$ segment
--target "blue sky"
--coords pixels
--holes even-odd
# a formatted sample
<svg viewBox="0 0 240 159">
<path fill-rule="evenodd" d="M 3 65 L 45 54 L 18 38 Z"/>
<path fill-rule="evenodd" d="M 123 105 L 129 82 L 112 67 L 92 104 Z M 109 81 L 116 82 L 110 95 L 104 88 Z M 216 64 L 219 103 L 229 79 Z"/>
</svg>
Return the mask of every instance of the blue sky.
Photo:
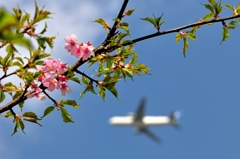
<svg viewBox="0 0 240 159">
<path fill-rule="evenodd" d="M 120 81 L 117 86 L 119 94 L 120 102 L 111 94 L 107 92 L 106 101 L 102 102 L 100 97 L 89 93 L 79 100 L 81 106 L 77 109 L 69 108 L 68 110 L 76 124 L 66 124 L 62 122 L 60 112 L 55 111 L 41 122 L 43 128 L 31 123 L 26 123 L 25 135 L 20 132 L 10 138 L 14 126 L 11 119 L 0 118 L 0 155 L 1 159 L 45 158 L 49 159 L 54 158 L 64 159 L 69 158 L 86 158 L 90 159 L 101 158 L 129 159 L 134 158 L 144 159 L 149 158 L 155 159 L 160 158 L 174 159 L 179 158 L 189 159 L 216 158 L 225 158 L 232 159 L 239 158 L 240 136 L 240 119 L 239 115 L 240 109 L 240 77 L 239 73 L 240 67 L 239 36 L 240 32 L 239 27 L 230 32 L 230 37 L 225 43 L 219 44 L 222 38 L 222 27 L 221 23 L 210 26 L 203 26 L 197 33 L 198 41 L 190 41 L 186 59 L 181 52 L 184 43 L 175 44 L 175 34 L 170 34 L 140 42 L 135 47 L 135 51 L 139 52 L 139 63 L 143 63 L 150 67 L 152 76 L 135 77 L 134 80 Z M 100 2 L 96 0 L 89 0 L 75 1 L 70 3 L 62 0 L 43 1 L 38 1 L 39 6 L 45 5 L 46 9 L 55 12 L 52 19 L 47 21 L 49 28 L 47 34 L 52 35 L 58 34 L 53 50 L 48 50 L 53 53 L 55 58 L 59 58 L 63 61 L 72 64 L 76 60 L 70 54 L 63 49 L 64 37 L 73 33 L 77 35 L 79 40 L 84 42 L 90 40 L 94 46 L 98 46 L 106 36 L 100 25 L 90 22 L 100 17 L 105 19 L 111 24 L 113 18 L 117 15 L 122 2 L 118 1 L 103 0 Z M 163 25 L 162 30 L 167 30 L 194 22 L 196 18 L 201 18 L 208 12 L 200 3 L 207 3 L 207 0 L 192 0 L 176 1 L 143 0 L 139 1 L 130 1 L 127 8 L 137 8 L 132 17 L 127 17 L 126 20 L 131 24 L 132 39 L 156 32 L 150 24 L 140 20 L 144 16 L 161 15 L 164 11 L 164 18 L 169 21 Z M 114 127 L 108 124 L 108 118 L 117 115 L 125 115 L 129 112 L 134 112 L 143 96 L 147 97 L 146 115 L 169 115 L 172 110 L 180 109 L 183 113 L 180 123 L 182 128 L 179 132 L 170 126 L 149 128 L 164 141 L 158 145 L 143 134 L 135 135 L 132 127 Z M 25 111 L 33 110 L 40 116 L 46 107 L 53 104 L 47 100 L 43 102 L 33 99 L 26 102 Z M 9 9 L 17 4 L 27 12 L 33 13 L 34 1 L 12 0 L 3 0 L 2 5 Z M 80 91 L 84 89 L 80 85 L 71 84 L 74 91 L 65 98 L 69 98 L 78 100 Z M 221 17 L 231 15 L 231 11 L 225 11 Z M 237 6 L 238 0 L 231 0 L 231 4 Z M 61 93 L 52 94 L 58 99 Z M 86 72 L 86 65 L 81 70 Z M 16 113 L 21 113 L 16 107 Z"/>
</svg>

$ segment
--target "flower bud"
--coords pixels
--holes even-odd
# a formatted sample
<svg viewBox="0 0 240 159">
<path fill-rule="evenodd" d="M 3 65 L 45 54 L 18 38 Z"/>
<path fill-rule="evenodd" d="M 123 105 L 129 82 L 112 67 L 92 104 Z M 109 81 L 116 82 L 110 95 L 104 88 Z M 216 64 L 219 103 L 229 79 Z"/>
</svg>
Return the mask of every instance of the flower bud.
<svg viewBox="0 0 240 159">
<path fill-rule="evenodd" d="M 132 68 L 132 64 L 127 64 L 126 63 L 125 68 L 131 69 L 129 68 Z"/>
</svg>

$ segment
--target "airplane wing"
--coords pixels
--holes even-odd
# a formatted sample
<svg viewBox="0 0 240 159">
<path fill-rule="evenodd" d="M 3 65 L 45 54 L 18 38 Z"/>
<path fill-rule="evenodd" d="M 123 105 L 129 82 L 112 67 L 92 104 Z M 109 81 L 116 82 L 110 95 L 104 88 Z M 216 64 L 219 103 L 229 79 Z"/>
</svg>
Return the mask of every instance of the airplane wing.
<svg viewBox="0 0 240 159">
<path fill-rule="evenodd" d="M 161 140 L 148 129 L 146 128 L 139 130 L 144 133 L 152 139 L 157 142 L 160 143 Z"/>
<path fill-rule="evenodd" d="M 135 121 L 141 121 L 143 116 L 144 116 L 144 112 L 146 100 L 147 99 L 143 98 L 142 99 L 138 108 L 136 112 Z"/>
</svg>

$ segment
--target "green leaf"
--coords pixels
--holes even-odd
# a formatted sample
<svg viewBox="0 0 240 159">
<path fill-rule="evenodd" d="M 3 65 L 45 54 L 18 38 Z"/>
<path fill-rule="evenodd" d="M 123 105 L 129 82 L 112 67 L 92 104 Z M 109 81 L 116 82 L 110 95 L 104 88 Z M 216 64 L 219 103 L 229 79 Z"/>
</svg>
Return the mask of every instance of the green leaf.
<svg viewBox="0 0 240 159">
<path fill-rule="evenodd" d="M 19 89 L 13 84 L 14 83 L 8 82 L 4 84 L 4 91 L 10 93 L 8 94 L 12 95 L 12 93 L 17 91 Z"/>
<path fill-rule="evenodd" d="M 9 118 L 14 117 L 14 116 L 11 111 L 8 111 L 5 115 L 6 118 Z"/>
<path fill-rule="evenodd" d="M 138 64 L 134 67 L 134 71 L 137 71 L 136 73 L 138 74 L 136 75 L 140 75 L 140 76 L 144 74 L 150 74 L 147 72 L 150 70 L 146 65 L 142 64 Z M 140 72 L 144 73 L 143 74 L 139 74 L 139 71 Z"/>
<path fill-rule="evenodd" d="M 43 118 L 48 115 L 52 112 L 54 112 L 52 111 L 56 108 L 53 106 L 49 106 L 49 107 L 45 109 L 43 116 L 40 118 Z"/>
<path fill-rule="evenodd" d="M 186 59 L 186 51 L 188 48 L 188 42 L 187 38 L 183 38 L 184 42 L 184 46 L 182 52 L 183 50 L 183 54 Z"/>
<path fill-rule="evenodd" d="M 168 21 L 165 20 L 160 23 L 159 24 L 160 26 L 164 24 L 164 23 Z"/>
<path fill-rule="evenodd" d="M 94 20 L 96 21 L 92 21 L 100 24 L 104 27 L 102 28 L 110 28 L 107 22 L 105 22 L 102 18 L 100 18 L 98 19 Z"/>
<path fill-rule="evenodd" d="M 208 0 L 209 2 L 214 8 L 217 7 L 217 2 L 216 4 L 215 0 Z"/>
<path fill-rule="evenodd" d="M 21 112 L 24 106 L 24 101 L 23 101 L 18 104 L 20 108 Z"/>
<path fill-rule="evenodd" d="M 206 9 L 207 9 L 212 13 L 214 14 L 214 8 L 209 4 L 201 4 L 204 5 Z"/>
<path fill-rule="evenodd" d="M 43 116 L 40 118 L 43 118 L 49 114 L 52 113 L 55 107 L 54 106 L 51 106 L 47 107 L 44 111 Z"/>
<path fill-rule="evenodd" d="M 42 120 L 37 117 L 37 116 L 34 112 L 26 112 L 21 116 L 33 118 L 37 120 Z"/>
<path fill-rule="evenodd" d="M 39 13 L 39 9 L 37 4 L 35 0 L 35 4 L 34 2 L 35 6 L 35 10 L 34 19 L 36 19 Z"/>
<path fill-rule="evenodd" d="M 23 133 L 25 134 L 24 130 L 25 126 L 23 122 L 20 120 L 19 121 L 20 127 Z"/>
<path fill-rule="evenodd" d="M 79 79 L 80 78 L 75 77 L 72 77 L 68 79 L 71 80 L 81 85 L 81 83 Z"/>
<path fill-rule="evenodd" d="M 22 13 L 21 9 L 19 7 L 19 5 L 17 9 L 16 8 L 12 8 L 12 10 L 13 10 L 18 21 L 21 19 Z"/>
<path fill-rule="evenodd" d="M 6 97 L 2 89 L 0 89 L 0 103 L 4 101 L 5 97 Z"/>
<path fill-rule="evenodd" d="M 48 27 L 46 21 L 45 24 L 44 29 L 38 34 L 44 34 L 47 30 Z"/>
<path fill-rule="evenodd" d="M 149 22 L 154 25 L 155 28 L 157 26 L 156 21 L 152 18 L 147 17 L 145 18 L 141 18 L 139 19 L 144 20 L 148 22 Z"/>
<path fill-rule="evenodd" d="M 129 33 L 129 31 L 128 27 L 124 26 L 121 26 L 119 27 L 127 33 Z"/>
<path fill-rule="evenodd" d="M 214 17 L 215 14 L 213 13 L 208 13 L 210 14 L 206 14 L 203 18 L 203 21 L 208 20 Z"/>
<path fill-rule="evenodd" d="M 106 85 L 106 87 L 119 101 L 118 97 L 118 93 L 117 90 L 114 86 L 113 84 L 108 84 L 110 85 Z"/>
<path fill-rule="evenodd" d="M 99 93 L 99 94 L 102 98 L 103 101 L 105 101 L 106 88 L 104 87 L 99 85 L 98 87 Z"/>
<path fill-rule="evenodd" d="M 96 92 L 94 90 L 92 82 L 88 82 L 90 83 L 85 87 L 84 91 L 80 93 L 80 97 L 81 99 L 83 95 L 87 93 L 86 92 L 90 91 L 91 93 L 96 94 Z"/>
<path fill-rule="evenodd" d="M 48 15 L 53 14 L 51 12 L 44 10 L 44 7 L 41 7 L 43 8 L 39 11 L 38 7 L 35 1 L 35 13 L 34 18 L 32 24 L 32 25 L 43 20 L 50 18 L 50 16 Z"/>
<path fill-rule="evenodd" d="M 198 40 L 195 35 L 196 34 L 189 33 L 188 32 L 187 37 L 193 40 Z"/>
<path fill-rule="evenodd" d="M 134 52 L 133 57 L 130 61 L 129 63 L 132 64 L 136 63 L 138 59 L 138 57 L 136 53 L 135 54 Z"/>
<path fill-rule="evenodd" d="M 220 43 L 220 44 L 224 41 L 228 39 L 229 35 L 228 29 L 224 27 L 223 28 L 222 35 L 223 37 L 221 42 Z"/>
<path fill-rule="evenodd" d="M 44 63 L 44 61 L 39 60 L 34 62 L 35 65 L 40 65 L 41 67 Z"/>
<path fill-rule="evenodd" d="M 22 64 L 24 64 L 24 62 L 22 58 L 20 57 L 15 57 L 13 58 L 17 60 Z"/>
<path fill-rule="evenodd" d="M 25 14 L 21 19 L 20 25 L 24 25 L 25 22 L 29 20 L 30 16 L 30 14 L 26 13 Z"/>
<path fill-rule="evenodd" d="M 33 58 L 35 60 L 36 57 L 40 54 L 42 50 L 40 49 L 38 49 L 33 52 L 31 52 L 31 58 Z"/>
<path fill-rule="evenodd" d="M 135 8 L 133 9 L 129 9 L 123 14 L 126 16 L 131 16 L 132 14 L 135 10 Z"/>
<path fill-rule="evenodd" d="M 65 123 L 69 123 L 70 122 L 75 123 L 72 119 L 71 115 L 69 114 L 68 113 L 66 109 L 62 107 L 61 106 L 61 111 L 63 120 Z"/>
<path fill-rule="evenodd" d="M 53 36 L 49 37 L 46 37 L 46 42 L 51 49 L 53 48 L 53 41 L 56 37 L 57 36 Z"/>
<path fill-rule="evenodd" d="M 38 123 L 37 119 L 29 117 L 25 117 L 24 119 L 23 117 L 23 120 L 37 124 L 40 126 L 43 126 L 39 123 Z"/>
<path fill-rule="evenodd" d="M 17 19 L 13 16 L 9 12 L 2 8 L 0 8 L 0 30 L 1 34 L 4 30 L 10 29 L 9 28 L 17 25 Z M 0 38 L 1 40 L 1 35 Z"/>
<path fill-rule="evenodd" d="M 25 127 L 22 121 L 16 120 L 15 127 L 14 128 L 14 132 L 10 135 L 12 136 L 17 132 L 20 127 L 22 131 L 25 135 L 24 129 Z"/>
<path fill-rule="evenodd" d="M 30 40 L 28 40 L 23 36 L 20 34 L 16 34 L 17 31 L 18 33 L 18 27 L 19 25 L 16 18 L 11 14 L 6 11 L 5 9 L 1 8 L 0 11 L 0 38 L 1 42 L 2 40 L 7 42 L 11 42 L 13 44 L 18 44 L 24 46 L 28 48 L 32 48 L 32 44 L 31 44 Z M 16 32 L 13 32 L 13 30 L 16 30 Z M 9 29 L 12 28 L 14 29 Z"/>
<path fill-rule="evenodd" d="M 79 104 L 74 100 L 66 100 L 62 103 L 65 105 L 69 105 L 75 107 L 73 108 L 78 108 L 80 104 Z"/>
<path fill-rule="evenodd" d="M 88 85 L 89 81 L 83 74 L 82 76 L 82 80 L 83 84 Z"/>
<path fill-rule="evenodd" d="M 177 44 L 181 38 L 181 34 L 179 33 L 177 34 L 176 35 L 175 40 Z"/>
<path fill-rule="evenodd" d="M 232 10 L 233 12 L 235 9 L 235 7 L 228 4 L 224 4 L 222 5 Z"/>
<path fill-rule="evenodd" d="M 233 20 L 229 22 L 228 25 L 235 26 L 236 26 L 237 22 L 238 21 Z"/>
</svg>

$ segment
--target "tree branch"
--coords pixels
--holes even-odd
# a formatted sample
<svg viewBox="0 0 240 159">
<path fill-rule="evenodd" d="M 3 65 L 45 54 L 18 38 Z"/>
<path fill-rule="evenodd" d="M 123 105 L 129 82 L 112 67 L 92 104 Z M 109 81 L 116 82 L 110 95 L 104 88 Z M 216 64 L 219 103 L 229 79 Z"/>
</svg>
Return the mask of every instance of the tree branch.
<svg viewBox="0 0 240 159">
<path fill-rule="evenodd" d="M 121 8 L 117 17 L 118 20 L 119 18 L 119 21 L 115 21 L 115 22 L 112 27 L 106 39 L 105 38 L 105 42 L 108 42 L 103 46 L 106 46 L 107 45 L 109 40 L 114 36 L 117 29 L 117 26 L 119 23 L 120 20 L 121 22 L 122 16 L 125 10 L 129 0 L 124 0 L 123 4 Z"/>
<path fill-rule="evenodd" d="M 96 82 L 94 83 L 98 84 L 98 81 L 90 77 L 84 73 L 78 70 L 76 70 L 77 73 L 82 75 L 83 76 L 87 77 L 91 82 Z"/>
<path fill-rule="evenodd" d="M 161 32 L 154 33 L 149 35 L 134 39 L 133 39 L 131 43 L 126 43 L 122 45 L 124 46 L 129 45 L 135 43 L 151 38 L 158 36 L 160 36 L 166 34 L 177 32 L 178 32 L 185 29 L 197 26 L 199 26 L 212 23 L 222 22 L 228 20 L 235 19 L 240 17 L 240 15 L 235 15 L 237 16 L 232 16 L 224 18 L 219 19 L 215 19 L 206 21 L 200 23 L 198 22 L 190 24 L 180 27 L 168 30 Z"/>
<path fill-rule="evenodd" d="M 20 96 L 16 98 L 10 102 L 0 107 L 0 114 L 6 111 L 11 109 L 18 104 L 23 101 L 26 100 L 28 95 L 34 92 L 33 90 L 31 91 L 26 92 L 24 96 Z"/>
</svg>

